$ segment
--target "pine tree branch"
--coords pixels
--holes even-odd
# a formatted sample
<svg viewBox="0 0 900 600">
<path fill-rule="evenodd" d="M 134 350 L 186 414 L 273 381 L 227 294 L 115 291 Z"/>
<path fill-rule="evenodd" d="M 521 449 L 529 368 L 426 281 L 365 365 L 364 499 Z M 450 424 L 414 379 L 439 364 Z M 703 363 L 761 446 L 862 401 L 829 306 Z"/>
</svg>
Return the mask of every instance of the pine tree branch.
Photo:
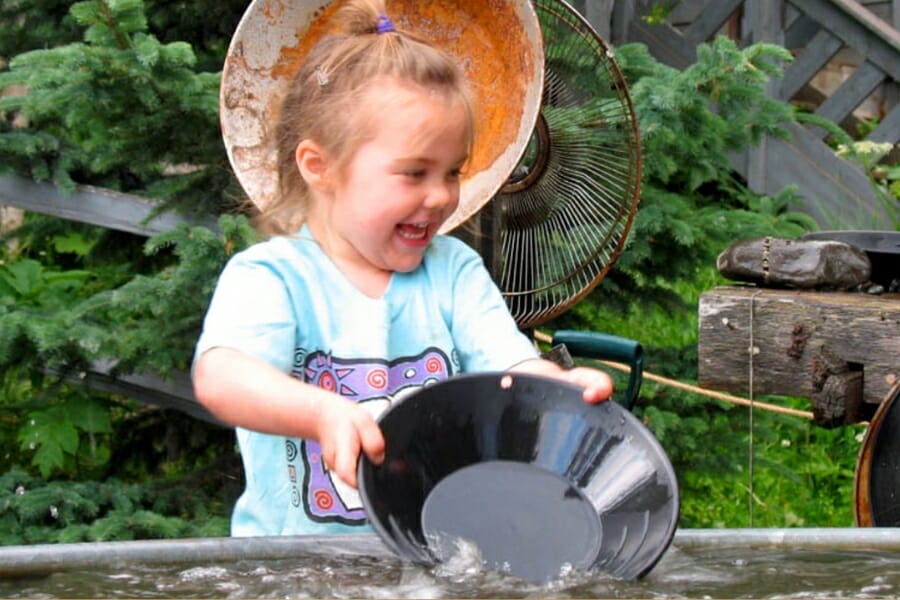
<svg viewBox="0 0 900 600">
<path fill-rule="evenodd" d="M 128 49 L 130 46 L 128 37 L 121 30 L 118 25 L 106 0 L 97 0 L 106 23 L 114 35 L 119 49 L 123 51 Z"/>
</svg>

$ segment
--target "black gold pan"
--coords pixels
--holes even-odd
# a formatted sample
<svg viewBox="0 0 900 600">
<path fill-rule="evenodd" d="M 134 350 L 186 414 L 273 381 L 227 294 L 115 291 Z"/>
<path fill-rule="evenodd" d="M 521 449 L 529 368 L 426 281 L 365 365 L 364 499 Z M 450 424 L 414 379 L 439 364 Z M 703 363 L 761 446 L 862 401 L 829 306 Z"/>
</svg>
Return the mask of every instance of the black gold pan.
<svg viewBox="0 0 900 600">
<path fill-rule="evenodd" d="M 465 543 L 474 544 L 487 567 L 504 570 L 525 580 L 540 582 L 555 579 L 569 570 L 606 572 L 623 579 L 637 579 L 648 573 L 665 552 L 674 535 L 679 515 L 679 495 L 674 469 L 657 439 L 637 418 L 615 401 L 593 405 L 584 402 L 579 387 L 545 377 L 517 374 L 489 373 L 458 376 L 418 390 L 386 411 L 379 419 L 387 444 L 385 461 L 379 467 L 363 458 L 359 467 L 359 490 L 370 521 L 384 542 L 400 557 L 429 566 L 446 560 Z"/>
</svg>

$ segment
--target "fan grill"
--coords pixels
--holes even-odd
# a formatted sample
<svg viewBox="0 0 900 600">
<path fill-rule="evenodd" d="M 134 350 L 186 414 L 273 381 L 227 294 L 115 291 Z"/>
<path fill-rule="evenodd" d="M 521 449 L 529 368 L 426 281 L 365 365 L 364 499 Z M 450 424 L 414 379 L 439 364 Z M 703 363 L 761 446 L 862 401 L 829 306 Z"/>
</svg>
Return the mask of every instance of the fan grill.
<svg viewBox="0 0 900 600">
<path fill-rule="evenodd" d="M 539 122 L 523 160 L 508 184 L 488 208 L 500 214 L 498 283 L 519 326 L 532 327 L 559 315 L 592 290 L 609 270 L 622 250 L 638 204 L 641 175 L 640 142 L 637 122 L 626 84 L 609 48 L 583 18 L 563 1 L 538 0 L 534 3 L 540 18 L 546 58 L 543 100 Z"/>
</svg>

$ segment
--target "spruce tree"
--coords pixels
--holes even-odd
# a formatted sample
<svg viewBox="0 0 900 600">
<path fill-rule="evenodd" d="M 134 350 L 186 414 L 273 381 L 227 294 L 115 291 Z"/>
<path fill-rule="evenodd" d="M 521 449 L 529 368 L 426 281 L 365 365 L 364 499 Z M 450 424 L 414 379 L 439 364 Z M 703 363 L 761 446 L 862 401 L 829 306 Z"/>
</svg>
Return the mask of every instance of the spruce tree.
<svg viewBox="0 0 900 600">
<path fill-rule="evenodd" d="M 217 230 L 185 225 L 151 239 L 30 213 L 23 226 L 6 236 L 16 242 L 0 250 L 0 359 L 7 391 L 0 403 L 9 415 L 0 434 L 0 445 L 12 464 L 29 465 L 45 477 L 109 471 L 110 432 L 96 430 L 96 419 L 81 418 L 97 409 L 122 416 L 123 401 L 66 382 L 99 361 L 114 363 L 114 373 L 151 372 L 164 376 L 187 369 L 205 308 L 218 273 L 228 256 L 256 238 L 246 220 L 235 210 L 242 198 L 226 158 L 218 124 L 218 90 L 220 71 L 230 34 L 244 7 L 234 3 L 144 3 L 139 0 L 90 0 L 72 4 L 44 2 L 15 17 L 16 3 L 2 3 L 0 22 L 18 26 L 16 38 L 3 37 L 10 60 L 0 78 L 0 173 L 51 182 L 64 191 L 86 184 L 156 199 L 160 210 L 173 210 L 188 215 L 223 215 Z M 179 32 L 200 34 L 201 67 L 191 42 L 173 38 Z M 203 11 L 223 17 L 213 28 L 202 20 Z M 39 37 L 26 26 L 39 22 L 46 24 Z"/>
<path fill-rule="evenodd" d="M 88 0 L 71 5 L 69 16 L 83 31 L 83 41 L 23 52 L 10 59 L 8 72 L 0 74 L 0 88 L 16 84 L 28 92 L 0 99 L 0 112 L 7 113 L 6 129 L 0 143 L 0 174 L 14 170 L 38 180 L 50 180 L 67 190 L 77 182 L 158 198 L 186 213 L 218 214 L 238 197 L 218 132 L 218 98 L 219 72 L 196 71 L 196 56 L 189 42 L 179 41 L 163 43 L 149 31 L 145 7 L 140 0 Z"/>
</svg>

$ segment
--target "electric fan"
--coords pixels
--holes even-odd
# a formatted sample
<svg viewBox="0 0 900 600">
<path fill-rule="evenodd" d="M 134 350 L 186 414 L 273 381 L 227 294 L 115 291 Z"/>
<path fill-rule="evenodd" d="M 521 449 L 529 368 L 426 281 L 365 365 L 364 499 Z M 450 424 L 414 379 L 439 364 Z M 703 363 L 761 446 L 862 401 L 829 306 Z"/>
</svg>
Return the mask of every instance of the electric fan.
<svg viewBox="0 0 900 600">
<path fill-rule="evenodd" d="M 470 221 L 471 226 L 457 233 L 481 251 L 519 326 L 526 330 L 559 315 L 590 292 L 602 279 L 620 254 L 637 209 L 641 177 L 640 139 L 637 122 L 627 86 L 610 49 L 589 24 L 563 0 L 533 0 L 540 23 L 545 52 L 545 80 L 540 115 L 523 157 L 500 193 Z"/>
</svg>

